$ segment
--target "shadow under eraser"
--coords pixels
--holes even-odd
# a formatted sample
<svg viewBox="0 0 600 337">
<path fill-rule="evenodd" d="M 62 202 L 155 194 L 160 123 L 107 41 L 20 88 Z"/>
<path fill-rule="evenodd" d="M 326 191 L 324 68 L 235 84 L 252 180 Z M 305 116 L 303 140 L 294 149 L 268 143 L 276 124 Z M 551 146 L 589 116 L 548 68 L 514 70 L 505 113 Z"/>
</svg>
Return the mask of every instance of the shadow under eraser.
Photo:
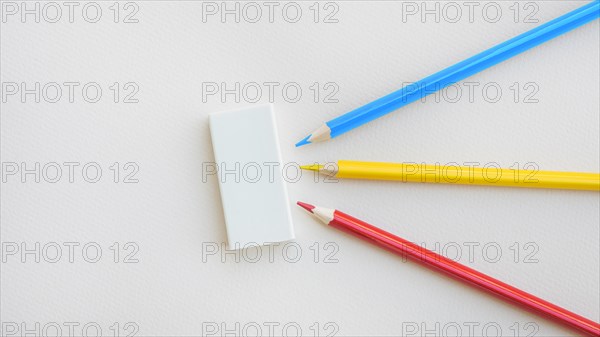
<svg viewBox="0 0 600 337">
<path fill-rule="evenodd" d="M 209 114 L 209 120 L 212 142 L 218 174 L 219 185 L 227 232 L 228 248 L 234 249 L 285 241 L 295 239 L 286 185 L 283 176 L 280 149 L 272 105 L 261 105 L 243 109 Z"/>
</svg>

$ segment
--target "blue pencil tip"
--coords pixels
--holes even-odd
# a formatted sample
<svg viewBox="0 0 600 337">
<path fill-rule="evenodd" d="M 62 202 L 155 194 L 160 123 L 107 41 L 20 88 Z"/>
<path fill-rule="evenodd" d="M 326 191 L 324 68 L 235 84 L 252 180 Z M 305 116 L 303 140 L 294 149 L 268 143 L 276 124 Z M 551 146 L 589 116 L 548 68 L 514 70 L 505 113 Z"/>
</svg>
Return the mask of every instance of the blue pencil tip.
<svg viewBox="0 0 600 337">
<path fill-rule="evenodd" d="M 297 147 L 298 147 L 311 143 L 307 140 L 309 139 L 311 135 L 310 135 L 306 137 L 294 145 Z"/>
</svg>

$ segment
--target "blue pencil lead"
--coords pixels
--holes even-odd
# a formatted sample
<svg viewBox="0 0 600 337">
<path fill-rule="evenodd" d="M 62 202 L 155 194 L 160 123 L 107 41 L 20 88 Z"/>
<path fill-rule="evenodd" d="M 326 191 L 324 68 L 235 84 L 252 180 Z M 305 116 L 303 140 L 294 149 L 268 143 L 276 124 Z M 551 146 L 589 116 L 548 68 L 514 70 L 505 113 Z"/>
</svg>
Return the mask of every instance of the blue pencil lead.
<svg viewBox="0 0 600 337">
<path fill-rule="evenodd" d="M 294 145 L 297 147 L 303 146 L 304 145 L 309 144 L 311 143 L 307 140 L 312 136 L 310 135 L 306 137 Z"/>
</svg>

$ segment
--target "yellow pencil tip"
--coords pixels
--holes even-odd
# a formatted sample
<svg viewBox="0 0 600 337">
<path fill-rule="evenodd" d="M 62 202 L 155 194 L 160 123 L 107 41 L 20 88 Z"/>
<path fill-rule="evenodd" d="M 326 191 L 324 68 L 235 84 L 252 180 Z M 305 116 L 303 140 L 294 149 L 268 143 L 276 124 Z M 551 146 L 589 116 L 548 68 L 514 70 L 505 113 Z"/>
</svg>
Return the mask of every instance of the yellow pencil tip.
<svg viewBox="0 0 600 337">
<path fill-rule="evenodd" d="M 299 167 L 303 170 L 320 171 L 323 167 L 323 165 L 314 164 L 312 165 L 304 165 Z"/>
</svg>

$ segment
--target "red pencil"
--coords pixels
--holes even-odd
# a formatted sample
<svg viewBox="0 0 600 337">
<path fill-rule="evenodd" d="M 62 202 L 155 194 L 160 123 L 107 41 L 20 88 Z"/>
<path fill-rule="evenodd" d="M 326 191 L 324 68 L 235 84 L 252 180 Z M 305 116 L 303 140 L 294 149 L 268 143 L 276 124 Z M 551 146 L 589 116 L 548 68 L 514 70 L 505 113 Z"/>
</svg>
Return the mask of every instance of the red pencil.
<svg viewBox="0 0 600 337">
<path fill-rule="evenodd" d="M 324 223 L 377 245 L 390 251 L 423 263 L 427 266 L 488 291 L 505 299 L 516 303 L 526 309 L 546 316 L 554 320 L 592 336 L 600 336 L 600 324 L 532 295 L 438 254 L 353 217 L 337 210 L 318 207 L 298 201 L 298 205 L 312 213 Z"/>
</svg>

